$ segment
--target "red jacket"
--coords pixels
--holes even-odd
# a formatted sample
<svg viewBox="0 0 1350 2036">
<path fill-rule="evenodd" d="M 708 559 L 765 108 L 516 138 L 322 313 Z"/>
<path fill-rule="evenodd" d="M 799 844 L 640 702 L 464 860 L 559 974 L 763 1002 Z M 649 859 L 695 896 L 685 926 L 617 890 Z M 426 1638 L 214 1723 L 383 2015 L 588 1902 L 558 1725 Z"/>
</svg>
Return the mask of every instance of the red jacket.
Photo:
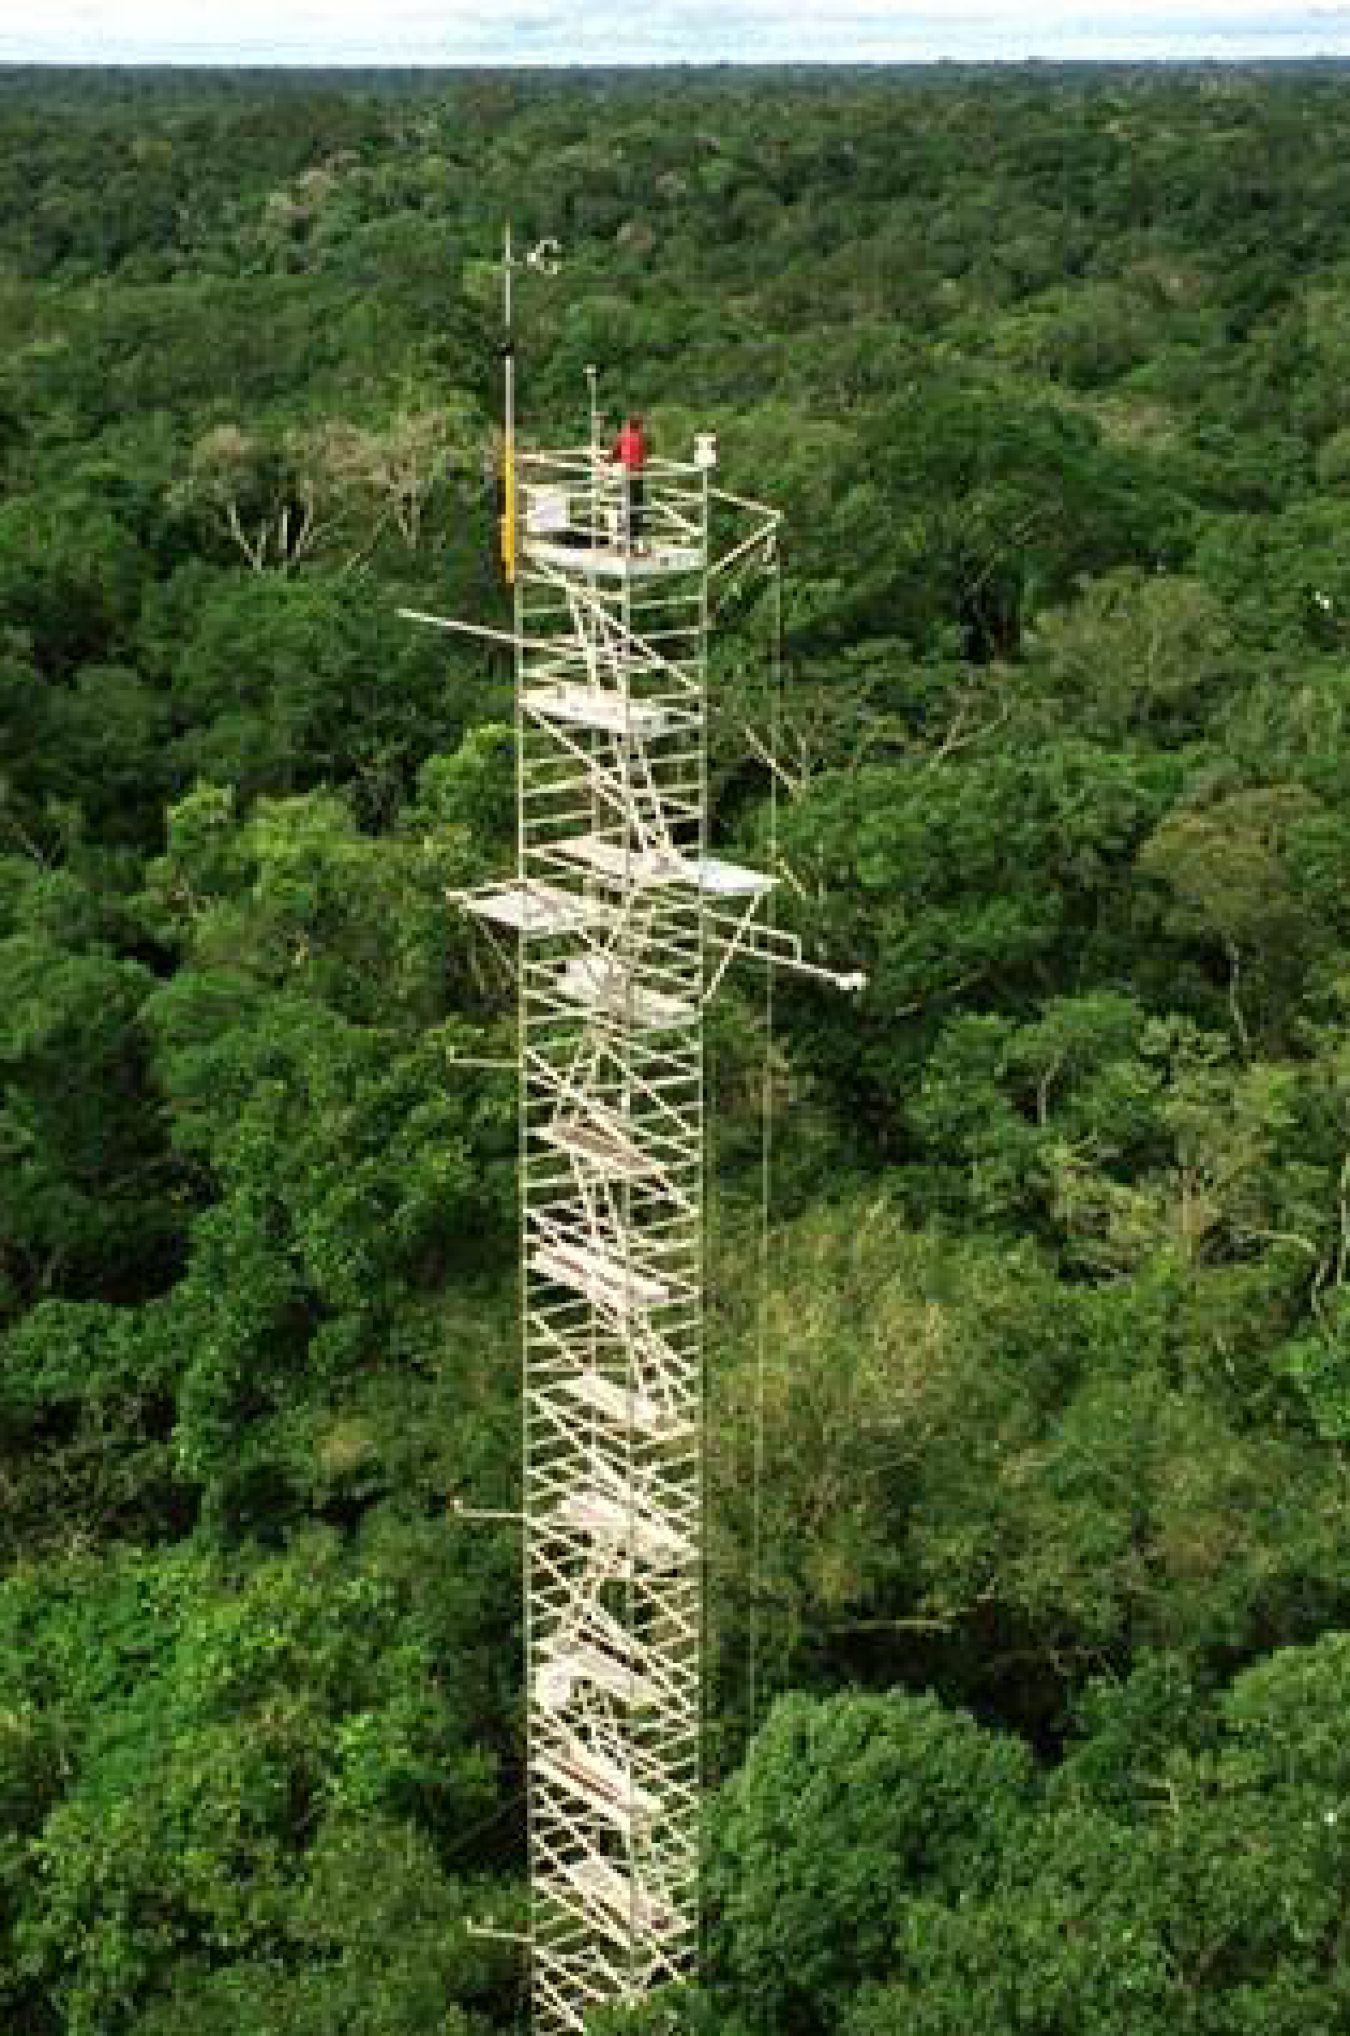
<svg viewBox="0 0 1350 2036">
<path fill-rule="evenodd" d="M 632 473 L 641 470 L 645 463 L 647 452 L 645 439 L 639 426 L 626 423 L 621 429 L 614 444 L 611 457 Z"/>
</svg>

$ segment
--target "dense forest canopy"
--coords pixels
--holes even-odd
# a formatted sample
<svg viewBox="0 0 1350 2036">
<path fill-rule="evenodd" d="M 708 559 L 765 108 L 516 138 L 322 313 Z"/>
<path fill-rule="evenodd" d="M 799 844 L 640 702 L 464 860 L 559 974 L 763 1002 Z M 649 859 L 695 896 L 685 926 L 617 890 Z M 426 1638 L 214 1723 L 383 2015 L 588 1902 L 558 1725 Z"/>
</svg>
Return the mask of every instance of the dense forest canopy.
<svg viewBox="0 0 1350 2036">
<path fill-rule="evenodd" d="M 456 1516 L 516 1492 L 514 1121 L 509 980 L 444 894 L 505 867 L 513 845 L 510 675 L 499 655 L 401 624 L 400 604 L 503 619 L 493 556 L 500 228 L 564 241 L 563 271 L 524 283 L 520 371 L 528 436 L 575 439 L 594 362 L 609 407 L 643 406 L 662 451 L 716 428 L 728 482 L 786 511 L 782 702 L 771 698 L 771 592 L 743 574 L 718 615 L 713 782 L 719 840 L 762 859 L 776 810 L 784 916 L 816 952 L 870 973 L 860 1001 L 780 984 L 767 1064 L 762 984 L 744 974 L 715 1020 L 709 1956 L 683 2025 L 720 2036 L 1334 2036 L 1350 2016 L 1350 386 L 1350 76 L 1335 67 L 1161 70 L 302 75 L 0 71 L 0 2027 L 27 2036 L 490 2036 L 519 2018 L 515 1955 L 466 1925 L 521 1916 L 519 1570 L 511 1533 Z M 770 1285 L 760 1321 L 753 1262 L 764 1096 L 776 1155 Z"/>
</svg>

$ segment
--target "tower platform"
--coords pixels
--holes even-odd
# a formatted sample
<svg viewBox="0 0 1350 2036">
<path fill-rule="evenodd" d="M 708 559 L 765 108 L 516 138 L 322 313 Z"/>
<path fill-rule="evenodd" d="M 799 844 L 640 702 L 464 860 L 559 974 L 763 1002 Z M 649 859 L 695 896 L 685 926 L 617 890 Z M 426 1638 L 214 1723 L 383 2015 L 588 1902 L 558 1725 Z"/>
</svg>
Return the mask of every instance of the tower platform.
<svg viewBox="0 0 1350 2036">
<path fill-rule="evenodd" d="M 522 545 L 522 555 L 530 565 L 568 575 L 616 581 L 646 581 L 672 575 L 699 572 L 703 563 L 701 553 L 690 546 L 666 543 L 628 548 L 605 539 L 593 544 L 582 533 L 573 541 L 527 536 Z"/>
</svg>

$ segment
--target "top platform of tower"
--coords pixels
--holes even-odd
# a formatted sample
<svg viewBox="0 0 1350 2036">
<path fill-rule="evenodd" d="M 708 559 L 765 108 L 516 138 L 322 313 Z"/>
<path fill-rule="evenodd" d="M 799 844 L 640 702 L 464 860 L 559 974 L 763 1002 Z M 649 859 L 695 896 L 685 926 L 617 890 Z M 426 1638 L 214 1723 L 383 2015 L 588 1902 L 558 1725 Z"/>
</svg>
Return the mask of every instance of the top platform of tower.
<svg viewBox="0 0 1350 2036">
<path fill-rule="evenodd" d="M 550 575 L 619 582 L 642 581 L 702 573 L 707 564 L 707 468 L 701 463 L 649 458 L 635 481 L 601 449 L 588 448 L 520 455 L 519 554 L 524 566 Z"/>
</svg>

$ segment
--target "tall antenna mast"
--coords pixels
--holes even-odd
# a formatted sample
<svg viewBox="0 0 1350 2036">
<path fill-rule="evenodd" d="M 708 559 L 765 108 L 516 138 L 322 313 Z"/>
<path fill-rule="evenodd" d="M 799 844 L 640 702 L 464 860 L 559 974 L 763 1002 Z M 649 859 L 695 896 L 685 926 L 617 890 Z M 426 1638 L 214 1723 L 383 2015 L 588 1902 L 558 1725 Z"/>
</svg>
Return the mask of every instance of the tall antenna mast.
<svg viewBox="0 0 1350 2036">
<path fill-rule="evenodd" d="M 503 433 L 502 486 L 499 541 L 503 575 L 508 585 L 514 585 L 516 560 L 515 383 L 515 363 L 513 317 L 513 281 L 515 262 L 510 223 L 504 228 L 502 266 L 503 319 L 502 357 L 503 361 Z"/>
<path fill-rule="evenodd" d="M 772 877 L 708 854 L 707 677 L 710 578 L 773 541 L 777 513 L 714 490 L 715 440 L 704 434 L 690 459 L 646 459 L 640 535 L 629 474 L 615 468 L 599 447 L 592 373 L 590 442 L 576 450 L 518 453 L 508 407 L 505 560 L 514 570 L 515 629 L 506 633 L 404 611 L 412 619 L 515 644 L 518 860 L 514 879 L 460 895 L 469 912 L 519 937 L 525 1611 L 532 2022 L 535 2036 L 582 2036 L 592 2011 L 694 1976 L 698 1946 L 702 1768 L 705 1081 L 702 1013 L 734 955 L 752 955 L 852 988 L 863 980 L 806 962 L 796 939 L 763 922 Z M 713 505 L 740 521 L 726 552 L 710 548 Z M 508 346 L 511 246 L 506 237 Z"/>
</svg>

